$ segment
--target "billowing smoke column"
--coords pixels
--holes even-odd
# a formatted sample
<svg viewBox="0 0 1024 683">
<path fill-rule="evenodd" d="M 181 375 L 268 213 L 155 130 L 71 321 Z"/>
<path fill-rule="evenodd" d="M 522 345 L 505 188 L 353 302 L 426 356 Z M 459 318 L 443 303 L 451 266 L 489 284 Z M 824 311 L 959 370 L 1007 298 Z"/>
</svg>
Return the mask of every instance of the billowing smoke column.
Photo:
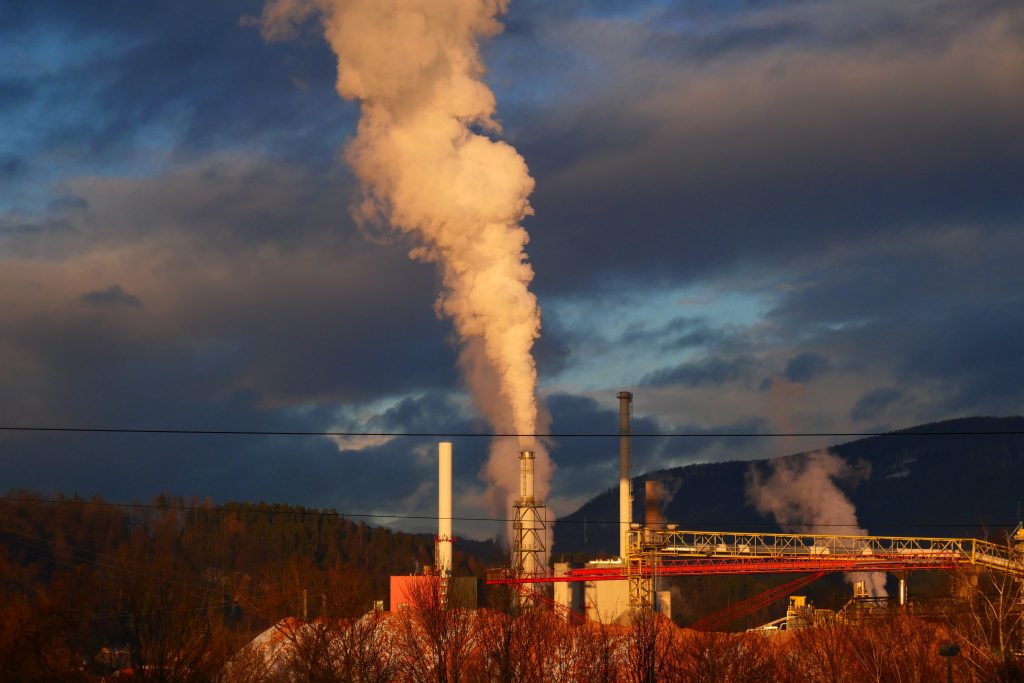
<svg viewBox="0 0 1024 683">
<path fill-rule="evenodd" d="M 836 484 L 837 480 L 854 485 L 870 476 L 870 464 L 862 461 L 852 465 L 834 453 L 822 450 L 800 457 L 769 460 L 769 473 L 765 477 L 754 463 L 747 474 L 747 499 L 761 513 L 770 514 L 784 530 L 800 533 L 855 535 L 867 535 L 867 531 L 859 526 L 855 506 Z M 877 597 L 886 596 L 884 573 L 869 573 L 857 572 L 844 575 L 849 584 L 862 579 L 870 593 Z"/>
<path fill-rule="evenodd" d="M 528 287 L 534 275 L 524 250 L 529 236 L 518 223 L 532 212 L 527 199 L 534 185 L 523 158 L 508 144 L 488 137 L 501 131 L 495 119 L 495 98 L 484 82 L 477 38 L 498 34 L 501 27 L 496 17 L 504 11 L 508 0 L 270 0 L 263 10 L 263 35 L 269 40 L 289 37 L 298 25 L 315 16 L 338 59 L 337 90 L 342 97 L 361 102 L 361 118 L 345 156 L 363 185 L 363 200 L 356 213 L 362 225 L 385 225 L 417 242 L 411 257 L 438 264 L 444 284 L 436 305 L 437 313 L 451 319 L 463 343 L 460 363 L 475 401 L 498 433 L 537 434 L 536 370 L 531 348 L 540 331 L 540 310 Z M 537 457 L 537 495 L 546 497 L 551 464 L 543 445 L 524 437 L 495 441 L 484 475 L 493 482 L 491 504 L 505 513 L 518 492 L 517 451 L 533 450 Z"/>
</svg>

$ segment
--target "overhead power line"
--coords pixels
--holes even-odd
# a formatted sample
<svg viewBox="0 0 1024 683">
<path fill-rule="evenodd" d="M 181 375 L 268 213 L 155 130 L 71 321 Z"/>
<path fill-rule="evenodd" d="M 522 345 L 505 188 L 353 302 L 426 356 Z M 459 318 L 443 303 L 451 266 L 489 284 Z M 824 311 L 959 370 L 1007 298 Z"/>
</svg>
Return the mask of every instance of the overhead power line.
<svg viewBox="0 0 1024 683">
<path fill-rule="evenodd" d="M 99 506 L 123 508 L 210 514 L 234 514 L 242 512 L 249 514 L 299 516 L 326 516 L 355 519 L 410 520 L 438 521 L 438 515 L 417 515 L 397 513 L 370 513 L 304 509 L 288 510 L 249 507 L 244 509 L 225 506 L 209 507 L 172 504 L 142 503 L 125 503 L 89 500 L 0 497 L 0 502 L 39 504 L 67 504 L 89 506 Z M 905 522 L 889 524 L 895 526 L 916 528 L 971 527 L 1011 527 L 1017 525 L 1016 521 L 991 521 L 983 523 L 972 522 L 925 522 L 921 523 Z M 622 523 L 617 519 L 605 518 L 583 518 L 579 519 L 558 519 L 557 524 L 602 525 L 618 525 Z M 504 523 L 518 521 L 511 518 L 488 516 L 454 516 L 447 518 L 456 521 Z M 863 524 L 825 524 L 808 523 L 804 524 L 786 524 L 792 528 L 863 528 Z M 748 524 L 737 523 L 732 526 L 763 529 L 766 523 Z"/>
<path fill-rule="evenodd" d="M 272 430 L 165 428 L 88 427 L 38 426 L 25 425 L 21 426 L 0 426 L 0 432 L 116 434 L 206 436 L 251 436 L 258 437 L 273 436 L 296 437 L 406 437 L 429 438 L 553 438 L 620 438 L 620 432 L 554 432 L 529 434 L 473 432 L 410 432 L 362 431 Z M 1024 435 L 1023 430 L 920 431 L 903 430 L 886 432 L 706 432 L 698 431 L 676 432 L 631 432 L 630 436 L 637 438 L 734 438 L 831 437 L 857 438 L 878 437 L 1017 436 Z"/>
</svg>

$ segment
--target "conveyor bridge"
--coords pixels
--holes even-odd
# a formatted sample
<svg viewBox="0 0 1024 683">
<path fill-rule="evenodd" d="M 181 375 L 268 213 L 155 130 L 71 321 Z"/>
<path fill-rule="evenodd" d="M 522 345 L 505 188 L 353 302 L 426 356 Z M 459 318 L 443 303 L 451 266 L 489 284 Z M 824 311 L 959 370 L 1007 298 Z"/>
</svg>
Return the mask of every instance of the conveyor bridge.
<svg viewBox="0 0 1024 683">
<path fill-rule="evenodd" d="M 1024 577 L 1024 556 L 1007 546 L 972 538 L 942 538 L 924 537 L 695 531 L 673 529 L 631 528 L 626 532 L 628 555 L 622 566 L 573 569 L 561 576 L 518 577 L 507 570 L 493 570 L 488 573 L 486 584 L 548 583 L 570 581 L 628 580 L 632 607 L 653 605 L 653 586 L 655 577 L 684 575 L 874 571 L 893 572 L 921 570 L 949 570 L 969 566 Z"/>
</svg>

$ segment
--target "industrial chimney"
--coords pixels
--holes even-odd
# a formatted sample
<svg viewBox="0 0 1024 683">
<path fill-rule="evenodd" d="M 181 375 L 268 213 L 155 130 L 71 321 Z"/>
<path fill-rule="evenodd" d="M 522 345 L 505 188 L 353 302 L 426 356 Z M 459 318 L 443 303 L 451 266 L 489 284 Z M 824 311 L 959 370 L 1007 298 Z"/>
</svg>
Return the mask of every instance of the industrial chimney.
<svg viewBox="0 0 1024 683">
<path fill-rule="evenodd" d="M 631 460 L 631 430 L 630 423 L 633 393 L 621 390 L 618 394 L 620 409 L 619 416 L 620 438 L 620 469 L 619 488 L 620 516 L 618 532 L 620 544 L 620 557 L 624 561 L 627 555 L 627 548 L 626 533 L 632 521 L 632 492 L 630 476 Z"/>
<path fill-rule="evenodd" d="M 664 504 L 664 488 L 661 482 L 655 479 L 646 479 L 645 484 L 644 509 L 645 510 L 644 521 L 645 527 L 654 530 L 661 529 L 663 525 L 662 512 L 662 508 Z"/>
<path fill-rule="evenodd" d="M 520 464 L 520 495 L 513 505 L 512 567 L 515 574 L 521 577 L 534 577 L 545 573 L 546 544 L 546 509 L 542 502 L 535 498 L 534 476 L 535 466 L 535 454 L 531 451 L 521 451 L 519 456 Z"/>
<path fill-rule="evenodd" d="M 440 442 L 438 451 L 439 463 L 438 488 L 438 530 L 436 546 L 436 554 L 437 572 L 442 577 L 447 577 L 451 575 L 452 567 L 452 544 L 453 540 L 452 525 L 452 444 L 448 442 Z"/>
</svg>

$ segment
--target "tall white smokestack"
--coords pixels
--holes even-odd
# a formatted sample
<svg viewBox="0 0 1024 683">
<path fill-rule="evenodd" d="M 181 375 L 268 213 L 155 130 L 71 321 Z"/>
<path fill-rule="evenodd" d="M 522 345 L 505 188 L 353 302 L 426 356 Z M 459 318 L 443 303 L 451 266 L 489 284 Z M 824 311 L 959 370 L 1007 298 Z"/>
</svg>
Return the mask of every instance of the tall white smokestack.
<svg viewBox="0 0 1024 683">
<path fill-rule="evenodd" d="M 617 394 L 620 404 L 619 422 L 620 432 L 620 439 L 619 518 L 619 524 L 618 531 L 620 543 L 620 557 L 624 560 L 627 555 L 627 548 L 626 533 L 632 521 L 632 493 L 630 477 L 631 461 L 631 432 L 630 421 L 633 393 L 626 391 L 622 391 Z"/>
<path fill-rule="evenodd" d="M 448 442 L 440 442 L 438 451 L 439 463 L 438 486 L 438 512 L 437 569 L 440 576 L 449 576 L 452 569 L 452 444 Z"/>
</svg>

